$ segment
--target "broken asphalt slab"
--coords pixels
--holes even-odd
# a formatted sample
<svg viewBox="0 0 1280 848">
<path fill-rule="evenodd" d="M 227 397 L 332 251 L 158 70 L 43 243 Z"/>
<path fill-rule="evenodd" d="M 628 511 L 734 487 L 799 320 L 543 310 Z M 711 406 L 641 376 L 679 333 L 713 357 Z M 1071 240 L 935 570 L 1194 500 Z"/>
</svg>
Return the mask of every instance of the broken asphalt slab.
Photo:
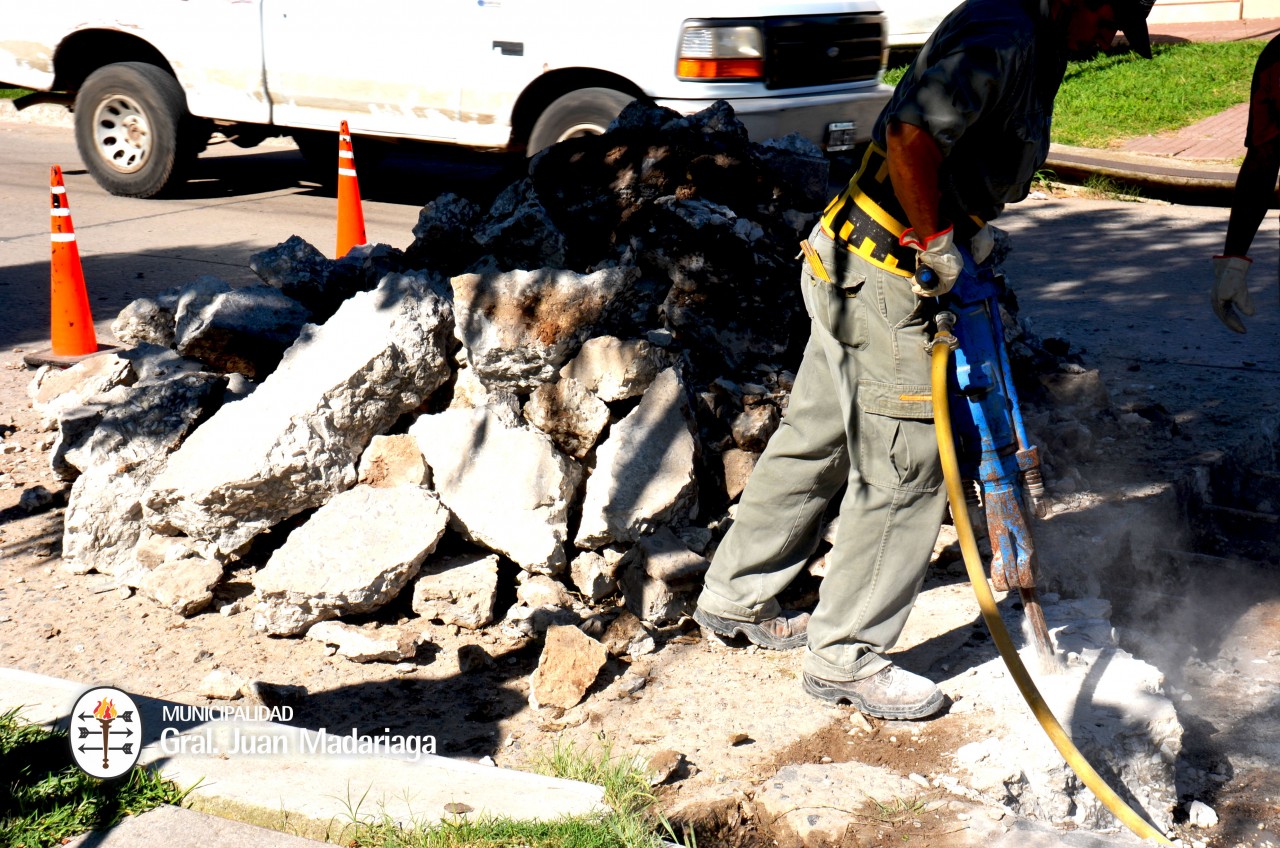
<svg viewBox="0 0 1280 848">
<path fill-rule="evenodd" d="M 328 734 L 268 721 L 233 719 L 198 720 L 199 707 L 193 719 L 190 706 L 132 694 L 140 712 L 144 742 L 138 763 L 157 767 L 162 775 L 183 788 L 195 787 L 187 797 L 193 807 L 227 817 L 270 826 L 287 825 L 293 831 L 319 837 L 350 822 L 353 811 L 387 817 L 403 826 L 436 823 L 462 811 L 521 820 L 543 820 L 605 812 L 601 786 L 424 754 L 403 756 L 324 753 L 324 745 L 338 738 L 338 731 Z M 77 682 L 10 669 L 0 669 L 0 711 L 21 707 L 25 720 L 64 728 L 77 698 L 90 687 Z M 280 753 L 243 755 L 196 753 L 203 743 L 228 748 L 237 736 L 274 746 Z M 359 733 L 377 738 L 383 728 L 367 728 Z"/>
</svg>

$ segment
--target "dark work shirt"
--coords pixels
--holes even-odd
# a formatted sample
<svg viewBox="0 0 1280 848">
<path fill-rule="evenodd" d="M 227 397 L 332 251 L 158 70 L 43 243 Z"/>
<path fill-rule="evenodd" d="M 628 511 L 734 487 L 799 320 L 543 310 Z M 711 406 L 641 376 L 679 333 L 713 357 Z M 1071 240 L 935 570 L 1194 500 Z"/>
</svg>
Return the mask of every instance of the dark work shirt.
<svg viewBox="0 0 1280 848">
<path fill-rule="evenodd" d="M 941 175 L 942 209 L 947 216 L 976 215 L 986 222 L 997 217 L 1006 204 L 1024 199 L 1035 174 L 1048 156 L 1053 102 L 1067 66 L 1063 39 L 1053 28 L 1045 0 L 966 0 L 941 23 L 906 72 L 872 130 L 873 139 L 884 148 L 890 119 L 922 127 L 937 143 L 944 157 Z"/>
<path fill-rule="evenodd" d="M 1257 60 L 1252 81 L 1248 125 L 1245 141 L 1247 148 L 1272 142 L 1280 135 L 1280 35 L 1268 43 Z"/>
</svg>

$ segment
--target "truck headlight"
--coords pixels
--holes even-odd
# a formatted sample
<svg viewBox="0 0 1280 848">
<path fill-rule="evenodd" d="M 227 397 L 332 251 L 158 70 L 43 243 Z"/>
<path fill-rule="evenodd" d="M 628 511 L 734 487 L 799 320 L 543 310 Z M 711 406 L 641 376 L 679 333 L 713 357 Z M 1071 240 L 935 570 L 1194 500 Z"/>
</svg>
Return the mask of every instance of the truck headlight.
<svg viewBox="0 0 1280 848">
<path fill-rule="evenodd" d="M 715 26 L 703 24 L 686 25 L 682 33 L 677 66 L 677 77 L 687 80 L 758 80 L 764 78 L 763 37 L 759 28 L 748 26 Z"/>
</svg>

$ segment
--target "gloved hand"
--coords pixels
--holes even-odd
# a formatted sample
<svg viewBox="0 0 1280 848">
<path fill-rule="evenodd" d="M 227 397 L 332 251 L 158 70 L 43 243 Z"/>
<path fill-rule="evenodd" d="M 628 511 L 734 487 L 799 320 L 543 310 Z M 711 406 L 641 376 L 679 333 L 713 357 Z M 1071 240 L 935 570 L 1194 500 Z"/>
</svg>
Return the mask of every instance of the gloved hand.
<svg viewBox="0 0 1280 848">
<path fill-rule="evenodd" d="M 964 267 L 963 258 L 955 244 L 953 228 L 949 227 L 944 230 L 921 239 L 912 228 L 905 231 L 900 238 L 900 245 L 912 247 L 920 251 L 917 264 L 930 267 L 935 273 L 937 284 L 931 288 L 921 287 L 917 276 L 912 276 L 912 291 L 923 297 L 938 297 L 950 291 Z"/>
<path fill-rule="evenodd" d="M 1232 331 L 1243 334 L 1247 330 L 1235 310 L 1249 317 L 1256 313 L 1251 302 L 1246 281 L 1246 276 L 1252 261 L 1249 257 L 1237 256 L 1213 256 L 1213 262 L 1215 279 L 1211 292 L 1211 303 L 1217 317 Z"/>
<path fill-rule="evenodd" d="M 973 236 L 970 241 L 970 251 L 975 263 L 980 265 L 989 257 L 995 246 L 995 239 L 989 227 L 984 224 Z"/>
</svg>

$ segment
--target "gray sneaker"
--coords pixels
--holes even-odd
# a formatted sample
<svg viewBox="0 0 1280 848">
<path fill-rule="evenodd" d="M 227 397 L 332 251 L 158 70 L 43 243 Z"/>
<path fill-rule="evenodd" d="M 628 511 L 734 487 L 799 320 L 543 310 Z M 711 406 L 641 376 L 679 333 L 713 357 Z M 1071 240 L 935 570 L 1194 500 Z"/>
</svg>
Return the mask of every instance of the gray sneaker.
<svg viewBox="0 0 1280 848">
<path fill-rule="evenodd" d="M 837 704 L 846 702 L 865 714 L 888 719 L 922 719 L 937 713 L 943 706 L 944 696 L 935 684 L 925 678 L 892 665 L 870 676 L 856 681 L 830 681 L 813 676 L 806 672 L 802 675 L 803 688 L 809 694 L 824 701 Z"/>
<path fill-rule="evenodd" d="M 738 621 L 718 616 L 697 607 L 692 617 L 698 624 L 725 638 L 744 636 L 755 645 L 774 650 L 789 650 L 804 646 L 807 642 L 807 627 L 810 615 L 804 612 L 784 611 L 779 616 L 756 623 Z"/>
</svg>

